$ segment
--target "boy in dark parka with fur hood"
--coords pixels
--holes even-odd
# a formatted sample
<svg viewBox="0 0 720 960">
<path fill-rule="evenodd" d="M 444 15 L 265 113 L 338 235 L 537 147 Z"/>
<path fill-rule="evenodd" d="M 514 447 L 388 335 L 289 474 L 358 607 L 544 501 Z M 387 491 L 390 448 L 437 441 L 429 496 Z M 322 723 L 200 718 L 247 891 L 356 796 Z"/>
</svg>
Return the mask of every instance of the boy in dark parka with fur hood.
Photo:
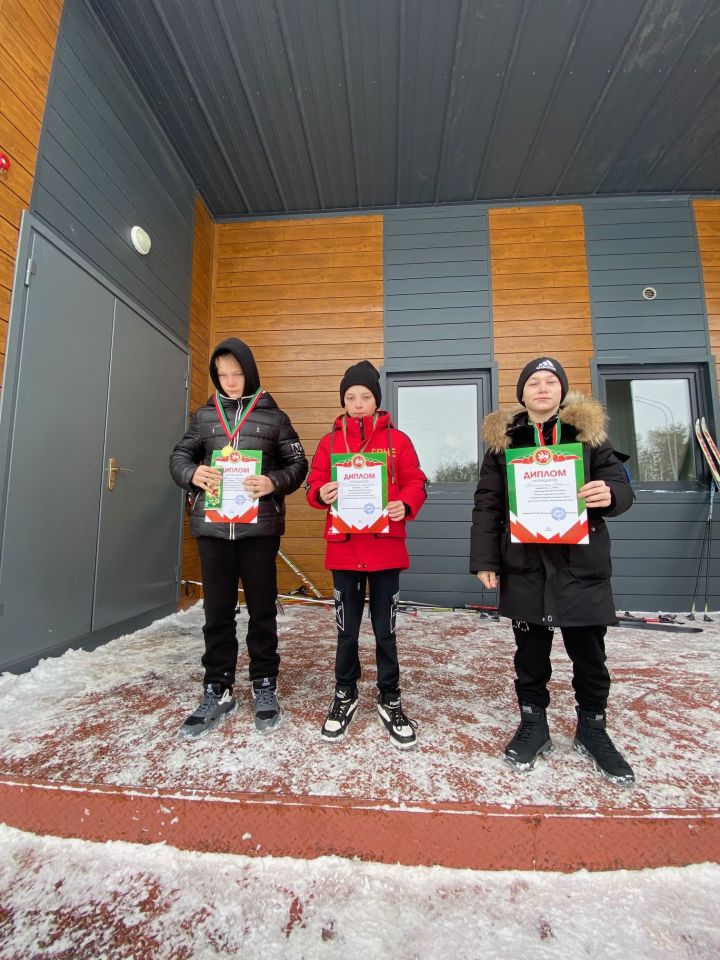
<svg viewBox="0 0 720 960">
<path fill-rule="evenodd" d="M 612 743 L 605 729 L 605 715 L 610 685 L 604 641 L 607 626 L 617 621 L 611 586 L 610 538 L 604 518 L 624 513 L 633 503 L 633 493 L 624 469 L 607 440 L 605 411 L 595 399 L 568 391 L 568 379 L 560 363 L 551 357 L 539 357 L 527 364 L 519 376 L 516 395 L 522 407 L 494 412 L 483 421 L 483 437 L 487 446 L 474 499 L 470 569 L 489 590 L 499 586 L 499 612 L 511 619 L 516 642 L 516 690 L 520 707 L 521 724 L 505 751 L 505 759 L 518 770 L 532 770 L 538 757 L 553 750 L 546 715 L 549 698 L 547 687 L 551 674 L 550 655 L 554 628 L 559 628 L 572 663 L 578 718 L 574 749 L 587 756 L 607 779 L 626 784 L 634 782 L 632 769 Z M 510 534 L 505 451 L 513 447 L 537 447 L 539 436 L 544 444 L 582 442 L 586 482 L 578 494 L 587 504 L 590 544 L 566 545 L 512 543 Z"/>
</svg>

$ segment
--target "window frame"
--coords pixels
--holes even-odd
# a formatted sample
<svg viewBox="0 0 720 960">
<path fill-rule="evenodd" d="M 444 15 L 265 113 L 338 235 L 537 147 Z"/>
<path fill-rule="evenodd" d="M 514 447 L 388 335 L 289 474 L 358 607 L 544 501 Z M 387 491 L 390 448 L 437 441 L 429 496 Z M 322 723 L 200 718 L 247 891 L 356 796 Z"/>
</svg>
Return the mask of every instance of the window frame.
<svg viewBox="0 0 720 960">
<path fill-rule="evenodd" d="M 711 478 L 707 463 L 695 439 L 694 426 L 696 419 L 704 416 L 710 430 L 714 433 L 714 419 L 709 364 L 702 361 L 643 363 L 626 362 L 602 362 L 597 364 L 598 392 L 603 405 L 607 411 L 607 382 L 621 380 L 686 380 L 689 386 L 688 393 L 690 408 L 690 440 L 696 479 L 668 481 L 632 479 L 632 487 L 638 490 L 697 491 L 707 488 Z M 611 425 L 607 431 L 610 436 Z"/>
<path fill-rule="evenodd" d="M 403 425 L 398 422 L 398 387 L 409 387 L 460 386 L 471 385 L 476 387 L 476 402 L 478 457 L 478 475 L 485 451 L 485 445 L 482 440 L 481 427 L 484 417 L 491 411 L 492 395 L 491 391 L 492 383 L 490 368 L 476 368 L 472 369 L 453 369 L 386 372 L 386 394 L 390 413 L 394 424 L 398 429 L 403 430 Z M 472 501 L 478 481 L 439 482 L 428 479 L 427 490 L 430 498 L 460 499 Z"/>
</svg>

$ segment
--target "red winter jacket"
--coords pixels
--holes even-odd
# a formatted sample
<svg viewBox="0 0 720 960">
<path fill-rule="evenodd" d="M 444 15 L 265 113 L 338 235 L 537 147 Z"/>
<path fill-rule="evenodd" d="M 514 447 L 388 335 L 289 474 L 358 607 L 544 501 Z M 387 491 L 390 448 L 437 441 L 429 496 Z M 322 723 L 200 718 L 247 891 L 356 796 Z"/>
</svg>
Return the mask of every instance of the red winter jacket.
<svg viewBox="0 0 720 960">
<path fill-rule="evenodd" d="M 409 559 L 405 543 L 405 527 L 407 519 L 414 519 L 426 499 L 426 477 L 420 468 L 416 452 L 410 439 L 406 434 L 393 427 L 389 413 L 378 410 L 378 417 L 373 431 L 373 417 L 337 417 L 332 430 L 321 439 L 313 459 L 306 485 L 307 500 L 311 507 L 328 511 L 324 534 L 327 544 L 325 563 L 326 569 L 373 571 L 389 569 L 408 569 Z M 401 500 L 407 507 L 406 519 L 398 522 L 390 520 L 388 534 L 363 534 L 330 533 L 331 521 L 329 507 L 319 499 L 319 489 L 331 479 L 330 454 L 360 451 L 364 444 L 364 452 L 385 452 L 388 456 L 388 501 Z M 346 418 L 347 447 L 342 427 Z"/>
</svg>

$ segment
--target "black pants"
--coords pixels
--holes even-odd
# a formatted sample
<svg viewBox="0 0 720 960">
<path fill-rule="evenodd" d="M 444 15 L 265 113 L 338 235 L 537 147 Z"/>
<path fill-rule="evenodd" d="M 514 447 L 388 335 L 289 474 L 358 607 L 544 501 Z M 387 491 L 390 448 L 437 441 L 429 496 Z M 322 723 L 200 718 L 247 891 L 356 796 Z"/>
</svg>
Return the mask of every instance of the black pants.
<svg viewBox="0 0 720 960">
<path fill-rule="evenodd" d="M 277 593 L 276 559 L 280 542 L 280 537 L 255 537 L 233 540 L 201 536 L 198 540 L 204 596 L 205 622 L 204 628 L 205 652 L 201 662 L 205 670 L 204 683 L 234 684 L 238 650 L 235 615 L 238 599 L 238 585 L 241 580 L 249 617 L 246 641 L 249 655 L 249 677 L 253 680 L 277 676 L 280 659 L 277 652 L 276 601 Z"/>
<path fill-rule="evenodd" d="M 355 685 L 361 676 L 361 667 L 359 657 L 358 638 L 363 616 L 367 583 L 370 588 L 370 614 L 376 645 L 377 685 L 380 691 L 393 693 L 399 690 L 399 667 L 395 632 L 397 608 L 399 597 L 399 570 L 393 569 L 360 574 L 353 571 L 332 570 L 336 617 L 338 632 L 335 672 L 337 686 Z"/>
<path fill-rule="evenodd" d="M 578 705 L 582 709 L 599 712 L 606 710 L 610 686 L 610 675 L 605 665 L 606 659 L 604 639 L 606 632 L 606 626 L 560 627 L 567 653 L 573 664 L 573 678 L 572 683 Z M 524 702 L 544 707 L 548 707 L 550 700 L 547 686 L 552 674 L 550 655 L 554 631 L 542 625 L 513 621 L 513 627 L 516 643 L 515 664 L 516 678 L 515 685 L 519 702 Z"/>
</svg>

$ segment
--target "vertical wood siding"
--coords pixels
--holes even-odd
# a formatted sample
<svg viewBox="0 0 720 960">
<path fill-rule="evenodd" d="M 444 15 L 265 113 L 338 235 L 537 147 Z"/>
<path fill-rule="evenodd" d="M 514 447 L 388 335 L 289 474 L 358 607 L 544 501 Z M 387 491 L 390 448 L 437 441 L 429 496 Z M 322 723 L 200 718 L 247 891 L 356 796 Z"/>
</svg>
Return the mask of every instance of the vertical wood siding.
<svg viewBox="0 0 720 960">
<path fill-rule="evenodd" d="M 211 345 L 226 337 L 235 335 L 249 344 L 257 358 L 262 384 L 290 416 L 310 459 L 320 439 L 340 411 L 338 385 L 347 366 L 362 358 L 381 366 L 383 358 L 383 218 L 379 215 L 228 223 L 217 226 Z M 282 549 L 324 593 L 330 589 L 330 576 L 324 568 L 323 514 L 308 507 L 302 489 L 287 499 L 288 521 Z M 298 578 L 279 562 L 281 593 L 299 586 Z"/>
<path fill-rule="evenodd" d="M 191 360 L 189 403 L 189 417 L 205 403 L 211 389 L 208 373 L 209 347 L 212 305 L 214 249 L 214 237 L 216 228 L 202 200 L 196 195 L 193 240 L 192 279 L 190 305 L 189 343 Z M 186 515 L 184 528 L 182 579 L 200 581 L 199 558 L 196 539 L 189 534 L 189 523 Z"/>
<path fill-rule="evenodd" d="M 708 343 L 696 237 L 691 208 L 687 198 L 648 199 L 632 198 L 620 200 L 597 200 L 584 203 L 593 326 L 598 359 L 633 358 L 643 362 L 666 359 L 681 361 L 692 354 L 707 353 Z M 641 292 L 649 285 L 657 290 L 657 299 L 645 300 Z"/>
<path fill-rule="evenodd" d="M 102 272 L 183 340 L 187 339 L 192 251 L 194 187 L 149 105 L 98 21 L 83 0 L 66 0 L 52 83 L 49 93 L 31 209 Z M 130 245 L 130 230 L 137 223 L 151 235 L 152 249 L 148 256 L 140 256 Z"/>
<path fill-rule="evenodd" d="M 588 281 L 582 208 L 578 205 L 490 209 L 489 213 L 492 284 L 494 355 L 498 364 L 499 398 L 501 405 L 516 404 L 515 387 L 519 370 L 532 358 L 544 354 L 556 357 L 566 369 L 571 387 L 587 393 L 591 392 L 590 360 L 593 352 Z"/>
<path fill-rule="evenodd" d="M 12 164 L 10 172 L 0 179 L 0 387 L 2 382 L 8 330 L 11 295 L 21 213 L 29 207 L 47 90 L 62 7 L 62 0 L 2 0 L 0 6 L 0 148 L 10 156 Z"/>
<path fill-rule="evenodd" d="M 715 356 L 717 373 L 720 379 L 720 200 L 698 200 L 693 202 L 693 208 L 699 247 L 701 265 L 703 277 L 710 352 Z"/>
</svg>

